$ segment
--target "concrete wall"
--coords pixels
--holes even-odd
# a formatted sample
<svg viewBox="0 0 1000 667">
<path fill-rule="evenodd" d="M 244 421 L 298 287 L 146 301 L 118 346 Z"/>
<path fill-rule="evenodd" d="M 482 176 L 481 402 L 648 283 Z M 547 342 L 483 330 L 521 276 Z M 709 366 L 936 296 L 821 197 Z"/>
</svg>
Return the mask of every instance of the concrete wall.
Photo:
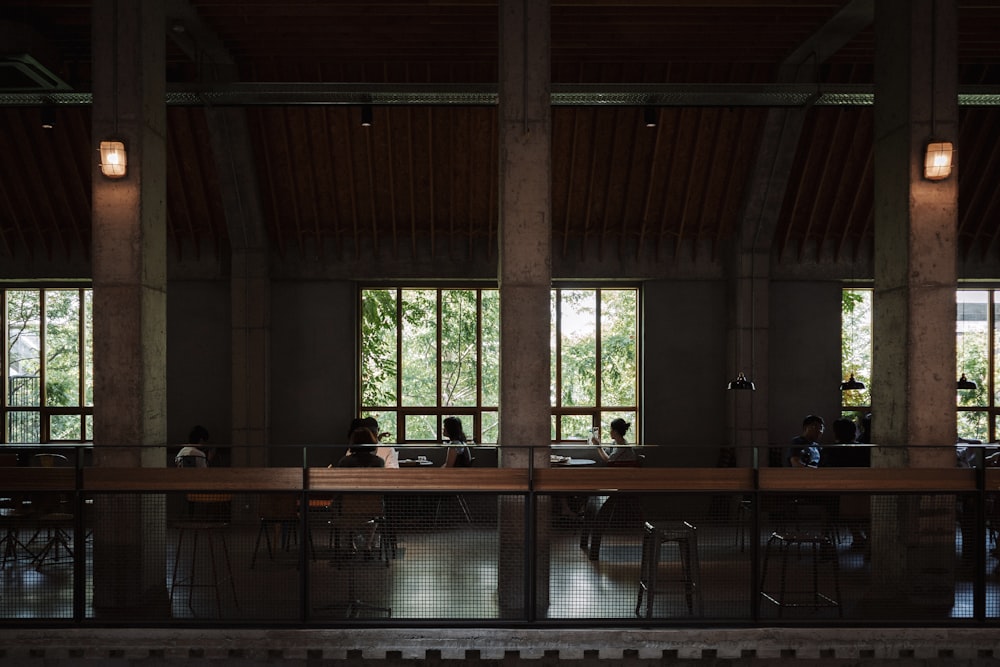
<svg viewBox="0 0 1000 667">
<path fill-rule="evenodd" d="M 770 291 L 769 372 L 771 386 L 767 388 L 769 401 L 769 434 L 771 443 L 784 446 L 801 431 L 802 419 L 809 413 L 821 415 L 829 426 L 825 441 L 831 441 L 830 425 L 840 414 L 840 373 L 841 283 L 833 281 L 810 282 L 802 281 L 772 282 Z"/>
<path fill-rule="evenodd" d="M 186 443 L 192 425 L 201 424 L 207 428 L 213 442 L 226 443 L 231 439 L 231 329 L 229 283 L 225 280 L 206 280 L 202 281 L 173 281 L 168 284 L 167 307 L 167 408 L 168 443 Z"/>
<path fill-rule="evenodd" d="M 720 448 L 729 442 L 726 408 L 726 294 L 723 280 L 657 280 L 644 282 L 642 333 L 644 360 L 642 372 L 644 418 L 634 439 L 653 446 L 646 452 L 650 465 L 715 466 Z M 324 445 L 309 450 L 312 464 L 326 464 L 339 458 L 356 401 L 356 283 L 346 280 L 278 281 L 271 287 L 271 442 L 277 447 L 288 445 L 287 453 L 272 451 L 271 465 L 300 465 L 303 444 Z M 830 422 L 839 416 L 840 282 L 791 280 L 771 283 L 770 342 L 770 387 L 758 389 L 768 391 L 770 443 L 782 445 L 799 432 L 802 416 L 816 412 Z M 230 438 L 230 331 L 228 282 L 219 280 L 171 281 L 168 300 L 168 412 L 170 442 L 183 443 L 192 424 L 203 423 L 218 443 Z"/>
<path fill-rule="evenodd" d="M 649 281 L 643 285 L 643 404 L 642 443 L 660 446 L 646 451 L 648 463 L 681 466 L 715 466 L 719 448 L 727 443 L 725 408 L 727 375 L 724 351 L 726 342 L 726 308 L 725 283 L 721 281 L 662 281 Z"/>
<path fill-rule="evenodd" d="M 290 445 L 344 443 L 354 413 L 356 397 L 355 325 L 356 287 L 353 282 L 343 281 L 290 282 L 278 281 L 271 285 L 271 442 L 276 445 Z M 344 448 L 338 447 L 324 455 L 317 453 L 320 458 L 310 458 L 310 465 L 326 464 L 336 460 Z M 296 446 L 289 453 L 292 465 L 302 462 Z M 287 464 L 287 457 L 279 455 L 279 459 L 272 458 L 272 464 Z"/>
</svg>

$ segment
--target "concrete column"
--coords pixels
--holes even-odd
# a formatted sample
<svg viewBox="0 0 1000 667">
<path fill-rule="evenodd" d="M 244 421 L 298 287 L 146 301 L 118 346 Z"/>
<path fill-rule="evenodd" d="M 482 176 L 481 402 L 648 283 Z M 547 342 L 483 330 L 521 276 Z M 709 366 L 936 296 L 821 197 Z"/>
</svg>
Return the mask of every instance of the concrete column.
<svg viewBox="0 0 1000 667">
<path fill-rule="evenodd" d="M 501 443 L 512 445 L 540 445 L 547 461 L 551 417 L 550 398 L 551 186 L 551 125 L 549 47 L 549 3 L 524 0 L 503 0 L 500 4 L 500 15 L 499 192 L 499 282 L 501 317 L 500 340 L 500 407 Z M 527 461 L 524 450 L 508 449 L 503 451 L 504 466 L 525 466 Z"/>
<path fill-rule="evenodd" d="M 212 148 L 219 170 L 232 254 L 230 283 L 232 328 L 231 342 L 232 356 L 232 465 L 237 466 L 263 466 L 267 463 L 263 446 L 269 443 L 270 333 L 270 300 L 269 253 L 255 170 L 255 162 L 250 144 L 245 109 L 206 109 L 206 117 L 212 132 Z"/>
<path fill-rule="evenodd" d="M 165 31 L 162 5 L 138 0 L 95 0 L 93 7 L 93 167 L 94 405 L 95 463 L 101 466 L 124 467 L 136 466 L 163 467 L 166 438 L 166 288 Z M 97 511 L 104 519 L 94 525 L 94 606 L 103 610 L 137 608 L 130 615 L 166 608 L 162 498 L 99 499 Z M 112 181 L 101 174 L 97 150 L 100 141 L 115 138 L 124 141 L 128 154 L 127 176 Z"/>
<path fill-rule="evenodd" d="M 923 179 L 925 144 L 933 137 L 958 144 L 956 2 L 952 0 L 880 0 L 876 5 L 875 216 L 874 368 L 872 381 L 873 441 L 893 447 L 874 452 L 873 466 L 948 467 L 955 466 L 956 416 L 955 308 L 958 181 L 955 171 L 948 180 L 934 182 Z M 893 508 L 876 505 L 873 532 L 873 573 L 884 585 L 910 592 L 913 604 L 951 606 L 954 541 L 954 501 L 926 498 L 903 501 Z M 917 552 L 926 557 L 921 563 L 914 559 Z"/>
<path fill-rule="evenodd" d="M 875 442 L 906 446 L 906 464 L 915 467 L 954 466 L 954 444 L 956 440 L 955 306 L 958 191 L 957 168 L 946 181 L 929 181 L 922 178 L 925 145 L 933 136 L 957 144 L 958 129 L 955 1 L 951 0 L 893 0 L 876 3 L 877 44 L 875 126 L 875 248 L 873 423 Z"/>
<path fill-rule="evenodd" d="M 505 467 L 526 467 L 532 454 L 536 465 L 548 465 L 551 419 L 550 394 L 551 189 L 550 12 L 548 0 L 501 0 L 499 7 L 500 62 L 499 73 L 499 190 L 500 390 L 500 423 L 501 465 Z M 501 507 L 500 601 L 501 611 L 517 614 L 524 604 L 523 575 L 523 507 L 516 501 Z M 539 572 L 548 572 L 546 550 L 539 549 Z M 547 585 L 539 581 L 539 600 L 547 599 Z M 539 536 L 537 544 L 545 543 L 545 536 Z"/>
</svg>

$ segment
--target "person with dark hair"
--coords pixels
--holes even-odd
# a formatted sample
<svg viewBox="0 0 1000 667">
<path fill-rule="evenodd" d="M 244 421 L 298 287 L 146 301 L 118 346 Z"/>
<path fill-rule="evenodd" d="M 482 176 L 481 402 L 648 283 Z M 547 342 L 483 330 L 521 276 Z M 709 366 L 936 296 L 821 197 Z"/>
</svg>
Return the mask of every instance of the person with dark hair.
<svg viewBox="0 0 1000 667">
<path fill-rule="evenodd" d="M 595 428 L 591 440 L 594 445 L 599 456 L 604 463 L 613 465 L 637 462 L 640 459 L 628 442 L 625 437 L 631 424 L 620 417 L 610 421 L 609 428 L 614 446 L 610 448 L 610 453 L 601 445 L 598 433 L 599 429 Z"/>
<path fill-rule="evenodd" d="M 870 448 L 857 446 L 859 431 L 857 424 L 851 419 L 841 418 L 833 421 L 832 428 L 838 446 L 828 448 L 823 457 L 824 466 L 855 467 L 870 467 Z M 870 520 L 869 500 L 867 496 L 859 495 L 850 495 L 838 499 L 833 505 L 836 511 L 836 523 L 847 525 L 852 535 L 851 549 L 863 549 L 867 543 L 867 525 Z"/>
<path fill-rule="evenodd" d="M 350 436 L 350 446 L 347 454 L 338 461 L 334 467 L 385 467 L 385 461 L 376 455 L 377 441 L 374 434 L 367 427 L 360 427 L 353 430 Z"/>
<path fill-rule="evenodd" d="M 444 419 L 443 424 L 443 439 L 452 445 L 463 445 L 449 447 L 446 460 L 442 467 L 471 467 L 473 460 L 471 450 L 467 445 L 468 439 L 464 432 L 461 420 L 453 415 Z"/>
<path fill-rule="evenodd" d="M 825 429 L 825 422 L 821 416 L 810 414 L 805 417 L 802 423 L 802 430 L 800 434 L 792 439 L 790 447 L 786 448 L 783 459 L 785 467 L 819 467 L 821 459 L 821 448 L 818 441 Z"/>
<path fill-rule="evenodd" d="M 832 427 L 837 445 L 849 445 L 841 447 L 833 447 L 823 453 L 823 466 L 852 467 L 870 467 L 870 449 L 866 447 L 858 447 L 852 446 L 860 443 L 860 434 L 856 423 L 852 419 L 842 418 L 834 421 Z"/>
<path fill-rule="evenodd" d="M 206 451 L 205 444 L 209 439 L 209 433 L 206 428 L 200 425 L 196 425 L 191 429 L 188 439 L 188 444 L 179 451 L 175 457 L 174 462 L 177 467 L 207 467 L 214 451 L 210 450 Z"/>
<path fill-rule="evenodd" d="M 380 432 L 378 422 L 376 418 L 372 416 L 368 416 L 363 418 L 357 418 L 352 421 L 352 431 L 357 428 L 361 427 L 366 428 L 372 433 L 376 443 L 380 443 L 382 439 L 390 435 L 388 432 Z M 379 444 L 377 448 L 376 455 L 383 460 L 386 468 L 398 468 L 398 453 L 395 448 Z"/>
</svg>

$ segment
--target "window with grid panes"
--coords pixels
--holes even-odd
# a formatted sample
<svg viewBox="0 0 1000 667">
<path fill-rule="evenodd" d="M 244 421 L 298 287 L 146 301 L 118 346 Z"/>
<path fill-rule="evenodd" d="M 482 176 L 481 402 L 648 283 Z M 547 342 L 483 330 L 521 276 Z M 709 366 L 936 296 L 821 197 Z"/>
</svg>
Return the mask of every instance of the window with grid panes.
<svg viewBox="0 0 1000 667">
<path fill-rule="evenodd" d="M 958 289 L 956 293 L 956 387 L 957 431 L 958 437 L 995 443 L 1000 433 L 1000 371 L 997 360 L 1000 355 L 1000 289 Z M 845 380 L 852 374 L 867 386 L 863 390 L 843 392 L 842 413 L 849 418 L 859 418 L 870 410 L 870 385 L 872 381 L 871 368 L 872 289 L 845 289 L 843 293 L 842 344 L 842 371 Z M 963 377 L 975 387 L 958 389 L 957 381 Z"/>
<path fill-rule="evenodd" d="M 499 371 L 499 292 L 496 288 L 418 287 L 363 288 L 360 293 L 360 413 L 378 416 L 380 428 L 390 434 L 387 439 L 405 443 L 437 442 L 444 417 L 458 415 L 468 436 L 478 443 L 495 443 L 498 435 Z M 552 289 L 552 439 L 558 441 L 581 439 L 595 426 L 620 416 L 637 426 L 638 405 L 637 374 L 638 291 L 634 288 Z"/>
<path fill-rule="evenodd" d="M 93 436 L 92 290 L 88 288 L 70 286 L 34 287 L 7 286 L 1 289 L 3 326 L 7 336 L 3 360 L 7 369 L 3 404 L 3 443 L 90 442 Z"/>
</svg>

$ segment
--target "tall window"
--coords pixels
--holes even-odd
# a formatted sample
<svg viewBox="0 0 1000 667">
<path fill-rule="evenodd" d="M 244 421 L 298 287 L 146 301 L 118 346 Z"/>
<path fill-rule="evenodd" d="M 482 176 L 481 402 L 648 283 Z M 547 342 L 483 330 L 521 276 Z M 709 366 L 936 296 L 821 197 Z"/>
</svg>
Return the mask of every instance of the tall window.
<svg viewBox="0 0 1000 667">
<path fill-rule="evenodd" d="M 1000 302 L 1000 290 L 959 290 L 957 294 L 956 341 L 956 372 L 977 385 L 975 389 L 958 389 L 958 435 L 963 438 L 978 439 L 984 442 L 995 442 L 998 436 L 998 404 L 1000 400 L 997 391 L 1000 381 L 997 368 L 997 358 L 1000 351 L 1000 323 L 997 306 Z"/>
<path fill-rule="evenodd" d="M 92 291 L 84 288 L 1 289 L 3 325 L 8 337 L 3 360 L 7 368 L 3 406 L 4 424 L 3 443 L 83 442 L 92 440 L 93 392 L 92 343 Z"/>
<path fill-rule="evenodd" d="M 844 417 L 859 420 L 870 410 L 871 398 L 870 392 L 872 372 L 872 289 L 845 289 L 842 293 L 842 335 L 841 339 L 842 351 L 842 381 L 847 381 L 853 376 L 857 381 L 865 385 L 864 389 L 842 391 L 842 412 Z"/>
<path fill-rule="evenodd" d="M 551 298 L 552 324 L 552 439 L 557 442 L 585 439 L 593 426 L 601 426 L 603 441 L 610 441 L 607 424 L 618 416 L 633 424 L 632 433 L 639 433 L 638 412 L 638 292 L 635 288 L 617 289 L 554 289 Z"/>
<path fill-rule="evenodd" d="M 391 288 L 361 289 L 360 376 L 360 412 L 378 416 L 380 427 L 397 442 L 433 442 L 440 437 L 442 419 L 452 414 L 461 417 L 467 434 L 480 443 L 496 443 L 498 432 L 499 376 L 499 292 L 493 288 Z M 557 440 L 584 438 L 591 427 L 620 416 L 634 423 L 637 415 L 637 334 L 638 328 L 637 289 L 557 289 L 552 291 L 552 439 Z"/>
<path fill-rule="evenodd" d="M 957 389 L 957 432 L 960 437 L 988 442 L 996 442 L 1000 433 L 1000 289 L 976 290 L 963 290 L 956 291 L 956 374 L 975 384 L 975 388 Z M 869 385 L 879 379 L 871 379 L 871 290 L 848 289 L 843 292 L 842 365 L 845 379 L 852 372 L 859 381 L 866 383 L 866 390 L 843 392 L 843 410 L 846 416 L 854 416 L 870 409 Z"/>
</svg>

